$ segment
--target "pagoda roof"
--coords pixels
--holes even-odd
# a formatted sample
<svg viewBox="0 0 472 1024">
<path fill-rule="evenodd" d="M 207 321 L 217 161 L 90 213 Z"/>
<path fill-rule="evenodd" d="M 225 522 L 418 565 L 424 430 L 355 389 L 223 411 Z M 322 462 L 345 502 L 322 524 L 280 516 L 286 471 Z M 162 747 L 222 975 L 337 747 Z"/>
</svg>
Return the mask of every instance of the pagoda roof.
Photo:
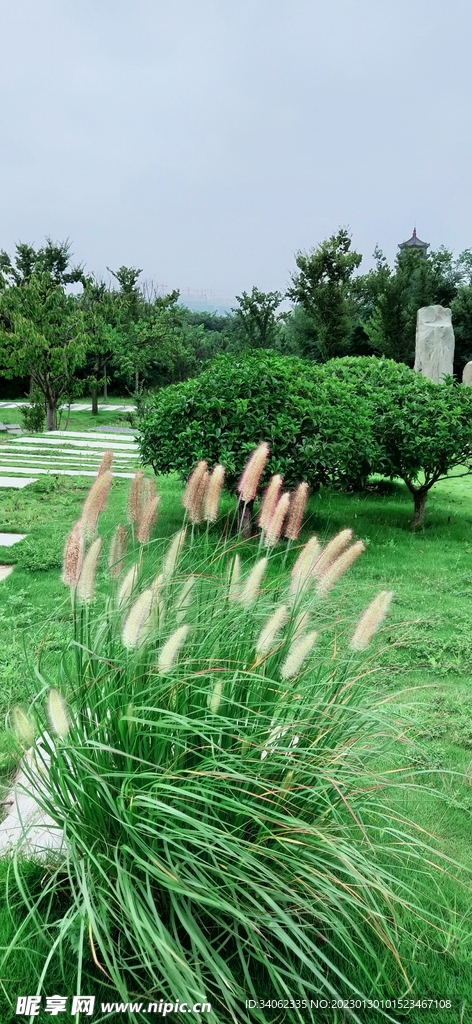
<svg viewBox="0 0 472 1024">
<path fill-rule="evenodd" d="M 404 242 L 399 244 L 399 249 L 410 248 L 417 248 L 424 249 L 428 248 L 430 243 L 423 242 L 417 237 L 416 228 L 414 228 L 411 238 Z"/>
</svg>

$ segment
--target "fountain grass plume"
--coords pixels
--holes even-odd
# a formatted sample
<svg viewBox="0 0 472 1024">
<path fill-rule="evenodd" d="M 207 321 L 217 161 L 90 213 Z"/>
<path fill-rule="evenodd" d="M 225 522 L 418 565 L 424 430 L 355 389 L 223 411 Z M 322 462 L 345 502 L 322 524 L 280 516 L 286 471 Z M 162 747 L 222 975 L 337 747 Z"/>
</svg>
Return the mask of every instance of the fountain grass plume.
<svg viewBox="0 0 472 1024">
<path fill-rule="evenodd" d="M 385 590 L 377 594 L 361 616 L 348 646 L 353 650 L 359 652 L 365 649 L 369 644 L 372 637 L 380 626 L 386 615 L 390 606 L 393 596 L 393 591 Z"/>
<path fill-rule="evenodd" d="M 290 493 L 286 492 L 281 496 L 273 513 L 264 531 L 264 544 L 268 547 L 274 547 L 281 535 L 283 525 L 290 503 Z"/>
<path fill-rule="evenodd" d="M 263 557 L 257 561 L 249 575 L 241 586 L 237 599 L 243 606 L 248 607 L 255 602 L 258 596 L 260 585 L 268 564 L 268 557 Z"/>
<path fill-rule="evenodd" d="M 228 587 L 227 592 L 229 600 L 235 600 L 239 597 L 240 591 L 241 563 L 240 553 L 236 552 L 229 569 L 228 576 Z"/>
<path fill-rule="evenodd" d="M 258 517 L 258 524 L 264 532 L 273 515 L 280 497 L 280 493 L 283 482 L 283 477 L 279 474 L 274 474 L 271 478 L 264 494 L 261 505 Z"/>
<path fill-rule="evenodd" d="M 115 529 L 110 546 L 108 563 L 110 574 L 113 579 L 117 579 L 121 574 L 123 568 L 124 560 L 128 542 L 128 532 L 125 526 L 120 524 Z"/>
<path fill-rule="evenodd" d="M 324 571 L 318 578 L 317 592 L 321 596 L 325 596 L 338 580 L 347 570 L 365 549 L 365 544 L 361 541 L 357 541 L 343 552 L 334 562 L 326 567 Z"/>
<path fill-rule="evenodd" d="M 17 705 L 12 709 L 12 726 L 17 737 L 22 746 L 26 749 L 32 747 L 35 741 L 35 728 L 33 722 L 29 716 L 25 713 L 21 707 Z"/>
<path fill-rule="evenodd" d="M 214 466 L 210 476 L 204 497 L 204 506 L 203 515 L 205 520 L 209 523 L 213 523 L 217 520 L 220 497 L 225 475 L 225 469 L 220 463 Z"/>
<path fill-rule="evenodd" d="M 165 674 L 171 671 L 176 665 L 178 654 L 186 639 L 189 629 L 188 623 L 178 627 L 170 636 L 162 648 L 159 654 L 157 667 L 160 674 Z"/>
<path fill-rule="evenodd" d="M 149 541 L 152 529 L 156 519 L 160 498 L 158 494 L 150 494 L 143 506 L 140 513 L 136 528 L 136 540 L 141 544 L 145 544 Z"/>
<path fill-rule="evenodd" d="M 141 512 L 144 487 L 144 474 L 142 470 L 138 470 L 135 474 L 131 481 L 128 497 L 128 505 L 127 509 L 128 515 L 128 521 L 132 524 L 137 523 Z"/>
<path fill-rule="evenodd" d="M 188 509 L 188 518 L 193 526 L 201 524 L 204 512 L 204 502 L 210 478 L 209 472 L 206 468 L 199 476 L 192 491 Z"/>
<path fill-rule="evenodd" d="M 110 470 L 105 470 L 101 475 L 97 476 L 85 500 L 82 511 L 81 519 L 85 536 L 87 538 L 93 537 L 96 527 L 99 513 L 105 509 L 112 481 L 112 474 Z"/>
<path fill-rule="evenodd" d="M 68 734 L 70 727 L 70 723 L 66 703 L 64 699 L 57 689 L 52 688 L 49 691 L 46 702 L 47 713 L 51 729 L 59 738 L 64 739 Z"/>
<path fill-rule="evenodd" d="M 299 672 L 314 646 L 318 637 L 318 631 L 312 631 L 297 638 L 293 640 L 286 658 L 280 670 L 282 680 L 289 680 Z"/>
<path fill-rule="evenodd" d="M 198 503 L 203 504 L 204 490 L 202 496 L 202 481 L 205 480 L 208 467 L 207 460 L 200 460 L 190 475 L 183 494 L 182 503 L 189 516 L 198 514 Z M 195 520 L 191 519 L 192 523 Z"/>
<path fill-rule="evenodd" d="M 76 588 L 80 576 L 83 564 L 85 547 L 84 529 L 82 520 L 78 520 L 74 525 L 67 538 L 64 550 L 63 561 L 62 581 L 70 587 Z"/>
<path fill-rule="evenodd" d="M 117 601 L 118 607 L 121 607 L 128 602 L 136 586 L 138 578 L 138 565 L 134 564 L 127 572 L 120 586 L 117 596 Z"/>
<path fill-rule="evenodd" d="M 143 591 L 132 605 L 124 624 L 122 631 L 122 643 L 129 650 L 138 647 L 147 637 L 150 626 L 152 622 L 152 611 L 154 599 L 154 592 L 152 587 Z"/>
<path fill-rule="evenodd" d="M 256 645 L 256 651 L 257 655 L 264 655 L 270 652 L 275 640 L 283 626 L 286 622 L 288 617 L 288 605 L 282 604 L 272 613 L 259 635 Z"/>
<path fill-rule="evenodd" d="M 303 588 L 312 571 L 321 550 L 321 546 L 317 537 L 314 534 L 305 544 L 302 548 L 291 570 L 290 595 L 293 599 L 298 595 Z"/>
<path fill-rule="evenodd" d="M 352 539 L 353 533 L 352 529 L 344 529 L 332 538 L 324 548 L 315 563 L 312 570 L 313 574 L 318 578 L 322 576 L 332 563 L 336 561 L 341 552 L 345 549 Z"/>
<path fill-rule="evenodd" d="M 241 501 L 246 504 L 254 500 L 256 495 L 260 479 L 262 474 L 270 451 L 269 446 L 266 442 L 262 442 L 253 452 L 246 465 L 237 486 L 237 490 L 240 496 Z"/>
<path fill-rule="evenodd" d="M 97 476 L 100 476 L 111 469 L 113 461 L 114 454 L 112 450 L 108 450 L 104 452 L 98 469 Z"/>
<path fill-rule="evenodd" d="M 297 540 L 302 526 L 304 514 L 308 498 L 309 488 L 307 482 L 301 482 L 296 489 L 292 496 L 287 522 L 285 528 L 284 535 L 288 540 L 295 541 Z"/>
<path fill-rule="evenodd" d="M 174 536 L 174 537 L 166 553 L 163 561 L 162 574 L 164 580 L 166 581 L 170 579 L 174 573 L 181 550 L 185 540 L 186 532 L 186 528 L 185 527 Z"/>
<path fill-rule="evenodd" d="M 76 589 L 76 595 L 80 603 L 88 603 L 92 600 L 94 592 L 95 577 L 97 564 L 102 545 L 102 537 L 97 537 L 92 543 L 85 555 L 82 568 Z"/>
</svg>

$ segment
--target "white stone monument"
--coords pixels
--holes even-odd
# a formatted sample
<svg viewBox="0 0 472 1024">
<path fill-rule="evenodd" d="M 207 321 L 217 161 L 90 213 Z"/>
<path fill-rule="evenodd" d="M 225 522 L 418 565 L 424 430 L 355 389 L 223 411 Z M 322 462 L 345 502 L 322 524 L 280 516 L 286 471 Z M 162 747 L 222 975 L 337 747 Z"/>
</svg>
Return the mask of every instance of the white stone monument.
<svg viewBox="0 0 472 1024">
<path fill-rule="evenodd" d="M 463 370 L 462 379 L 462 383 L 467 386 L 472 386 L 472 361 L 469 361 L 465 366 Z"/>
<path fill-rule="evenodd" d="M 451 319 L 451 309 L 438 305 L 419 308 L 417 316 L 415 362 L 414 369 L 433 382 L 440 383 L 444 374 L 452 375 L 455 342 Z"/>
</svg>

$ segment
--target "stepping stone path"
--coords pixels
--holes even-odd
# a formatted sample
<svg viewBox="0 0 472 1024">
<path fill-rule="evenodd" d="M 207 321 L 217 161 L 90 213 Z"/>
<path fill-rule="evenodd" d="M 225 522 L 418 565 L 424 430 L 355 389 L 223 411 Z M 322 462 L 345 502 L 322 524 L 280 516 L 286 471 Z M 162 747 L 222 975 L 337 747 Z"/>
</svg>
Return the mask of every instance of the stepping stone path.
<svg viewBox="0 0 472 1024">
<path fill-rule="evenodd" d="M 139 451 L 134 433 L 118 433 L 109 431 L 56 431 L 30 435 L 25 434 L 0 442 L 0 487 L 19 486 L 11 483 L 11 479 L 18 474 L 27 474 L 31 483 L 40 474 L 80 476 L 95 477 L 104 452 L 111 449 L 114 453 L 112 472 L 118 478 L 131 478 L 139 466 Z"/>
</svg>

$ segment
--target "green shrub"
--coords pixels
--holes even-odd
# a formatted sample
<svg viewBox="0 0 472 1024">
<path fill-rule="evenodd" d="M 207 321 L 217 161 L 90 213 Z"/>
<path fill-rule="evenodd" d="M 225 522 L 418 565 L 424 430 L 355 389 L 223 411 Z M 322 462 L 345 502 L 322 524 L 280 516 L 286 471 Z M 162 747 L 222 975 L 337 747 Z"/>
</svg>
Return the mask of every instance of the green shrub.
<svg viewBox="0 0 472 1024">
<path fill-rule="evenodd" d="M 26 432 L 40 433 L 45 430 L 46 418 L 46 410 L 45 401 L 43 393 L 34 387 L 30 400 L 30 405 L 22 407 L 21 414 Z"/>
<path fill-rule="evenodd" d="M 24 887 L 29 916 L 0 963 L 5 978 L 18 944 L 50 939 L 50 950 L 37 991 L 48 986 L 48 968 L 77 959 L 77 991 L 81 992 L 81 973 L 99 965 L 122 1001 L 140 993 L 168 993 L 188 1003 L 210 1001 L 215 1024 L 281 1019 L 278 1010 L 246 1008 L 245 999 L 275 997 L 296 1000 L 290 1015 L 300 1024 L 308 1018 L 300 1002 L 318 996 L 341 998 L 409 993 L 409 983 L 396 958 L 400 938 L 415 929 L 416 916 L 440 927 L 442 911 L 437 856 L 424 833 L 389 810 L 388 789 L 402 783 L 395 736 L 404 728 L 372 684 L 362 653 L 391 596 L 385 592 L 362 625 L 340 632 L 339 619 L 323 598 L 363 545 L 350 545 L 351 531 L 343 531 L 323 553 L 314 538 L 298 553 L 290 574 L 273 567 L 272 557 L 241 566 L 233 545 L 222 541 L 203 556 L 203 545 L 179 533 L 166 551 L 157 542 L 131 549 L 131 567 L 102 600 L 93 603 L 94 564 L 100 545 L 96 540 L 87 552 L 77 587 L 71 587 L 75 637 L 52 668 L 37 668 L 48 712 L 36 698 L 28 722 L 23 711 L 15 716 L 25 747 L 36 737 L 27 770 L 40 803 L 66 835 L 65 862 L 45 865 L 42 892 L 34 901 Z M 82 556 L 76 529 L 67 548 L 64 575 L 73 580 Z M 439 900 L 433 918 L 423 905 L 423 891 L 434 886 Z M 65 902 L 60 915 L 53 898 L 59 888 Z M 19 880 L 23 865 L 13 862 Z"/>
<path fill-rule="evenodd" d="M 269 444 L 271 452 L 262 481 L 263 486 L 271 473 L 283 474 L 285 487 L 292 488 L 303 478 L 314 488 L 321 483 L 339 484 L 366 473 L 377 455 L 371 420 L 364 401 L 342 382 L 325 376 L 323 370 L 295 357 L 286 357 L 265 350 L 217 357 L 197 378 L 165 388 L 148 400 L 140 419 L 142 461 L 153 466 L 156 473 L 178 471 L 185 478 L 200 459 L 225 465 L 227 486 L 234 487 L 250 451 L 262 440 Z"/>
<path fill-rule="evenodd" d="M 324 368 L 327 374 L 348 383 L 367 404 L 374 422 L 377 441 L 379 446 L 378 460 L 372 468 L 385 476 L 402 478 L 412 495 L 414 503 L 413 526 L 423 526 L 426 496 L 436 482 L 458 466 L 470 471 L 472 450 L 472 390 L 461 385 L 456 386 L 452 377 L 439 384 L 435 384 L 413 370 L 392 360 L 373 357 L 348 357 L 329 361 Z"/>
</svg>

